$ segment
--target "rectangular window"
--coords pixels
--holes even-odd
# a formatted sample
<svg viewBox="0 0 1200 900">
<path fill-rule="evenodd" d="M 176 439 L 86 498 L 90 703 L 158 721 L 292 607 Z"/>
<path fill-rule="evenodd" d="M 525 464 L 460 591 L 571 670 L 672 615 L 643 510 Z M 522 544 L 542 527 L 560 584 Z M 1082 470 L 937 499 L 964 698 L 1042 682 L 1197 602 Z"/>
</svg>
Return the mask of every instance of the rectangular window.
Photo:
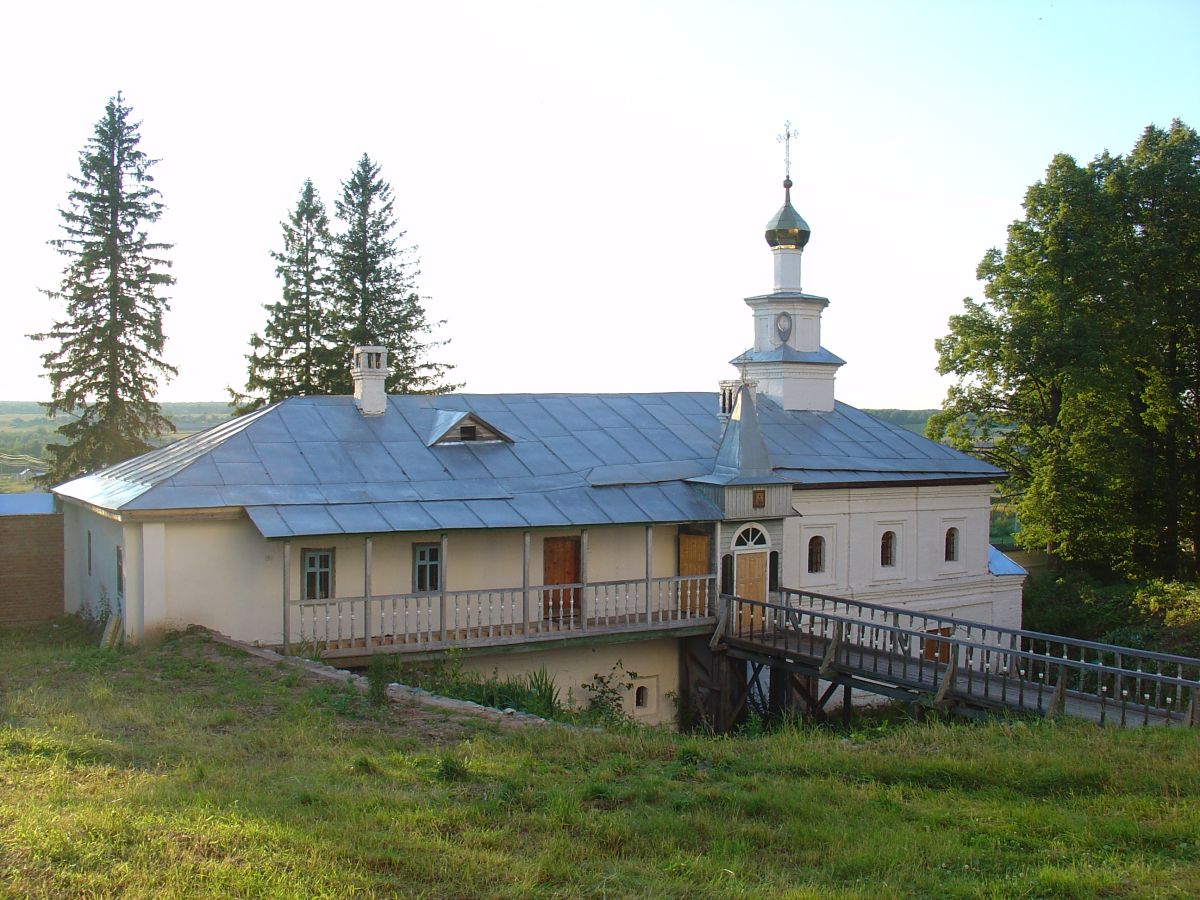
<svg viewBox="0 0 1200 900">
<path fill-rule="evenodd" d="M 478 437 L 477 426 L 473 425 L 464 425 L 460 427 L 460 439 L 465 442 L 469 442 L 476 441 Z"/>
<path fill-rule="evenodd" d="M 119 546 L 116 549 L 116 588 L 118 598 L 123 599 L 125 594 L 125 579 L 123 559 L 123 548 Z"/>
<path fill-rule="evenodd" d="M 441 547 L 439 543 L 413 544 L 413 591 L 418 592 L 431 592 L 440 590 L 441 582 Z"/>
<path fill-rule="evenodd" d="M 307 549 L 302 551 L 303 600 L 326 600 L 332 598 L 332 583 L 334 550 L 330 548 L 324 549 Z"/>
<path fill-rule="evenodd" d="M 87 532 L 87 573 L 89 577 L 93 575 L 93 559 L 92 554 L 93 550 L 92 545 L 92 534 L 89 529 Z"/>
</svg>

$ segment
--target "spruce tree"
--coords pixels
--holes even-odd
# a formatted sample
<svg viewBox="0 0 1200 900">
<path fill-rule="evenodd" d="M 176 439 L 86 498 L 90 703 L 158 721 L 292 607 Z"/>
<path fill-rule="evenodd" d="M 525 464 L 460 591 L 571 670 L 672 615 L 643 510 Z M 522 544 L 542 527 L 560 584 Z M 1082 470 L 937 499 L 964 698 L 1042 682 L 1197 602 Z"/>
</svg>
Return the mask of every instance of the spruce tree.
<svg viewBox="0 0 1200 900">
<path fill-rule="evenodd" d="M 419 270 L 414 248 L 398 248 L 398 241 L 406 233 L 396 230 L 391 186 L 380 177 L 380 167 L 364 153 L 348 180 L 342 183 L 342 195 L 336 204 L 336 215 L 345 227 L 336 239 L 334 265 L 339 344 L 342 363 L 330 385 L 335 393 L 350 393 L 349 361 L 353 346 L 378 344 L 388 348 L 391 375 L 386 383 L 388 392 L 411 393 L 440 393 L 457 388 L 442 381 L 452 366 L 427 360 L 428 350 L 445 344 L 423 340 L 432 330 L 415 285 Z"/>
<path fill-rule="evenodd" d="M 250 337 L 251 352 L 248 356 L 248 376 L 245 394 L 229 391 L 240 413 L 295 395 L 310 395 L 330 392 L 336 371 L 347 368 L 349 356 L 342 360 L 332 342 L 331 289 L 331 241 L 326 211 L 311 180 L 306 180 L 294 209 L 282 224 L 282 251 L 270 253 L 277 263 L 276 274 L 283 282 L 281 299 L 273 304 L 263 304 L 269 316 L 261 337 L 257 332 Z"/>
<path fill-rule="evenodd" d="M 66 415 L 72 418 L 56 430 L 67 443 L 47 446 L 50 465 L 44 480 L 53 484 L 149 450 L 149 439 L 175 430 L 154 399 L 160 376 L 168 378 L 177 371 L 164 360 L 163 314 L 169 305 L 161 290 L 175 283 L 163 254 L 173 245 L 150 241 L 144 228 L 160 218 L 163 208 L 150 171 L 157 162 L 139 149 L 139 123 L 130 120 L 131 110 L 120 93 L 110 99 L 88 142 L 79 155 L 80 171 L 61 213 L 63 237 L 48 242 L 68 259 L 59 289 L 42 292 L 65 305 L 65 316 L 44 333 L 29 336 L 56 344 L 41 356 L 51 384 L 50 416 Z"/>
</svg>

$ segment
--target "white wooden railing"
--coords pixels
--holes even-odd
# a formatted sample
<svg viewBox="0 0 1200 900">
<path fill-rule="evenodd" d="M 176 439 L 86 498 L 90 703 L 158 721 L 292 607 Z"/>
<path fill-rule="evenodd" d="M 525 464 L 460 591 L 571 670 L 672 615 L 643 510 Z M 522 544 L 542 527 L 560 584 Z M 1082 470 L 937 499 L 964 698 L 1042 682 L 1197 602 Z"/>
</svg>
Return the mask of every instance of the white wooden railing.
<svg viewBox="0 0 1200 900">
<path fill-rule="evenodd" d="M 306 645 L 317 651 L 414 648 L 462 643 L 509 643 L 561 633 L 644 629 L 699 622 L 715 617 L 716 581 L 713 575 L 703 575 L 459 591 L 399 594 L 293 601 L 289 606 L 290 644 Z"/>
</svg>

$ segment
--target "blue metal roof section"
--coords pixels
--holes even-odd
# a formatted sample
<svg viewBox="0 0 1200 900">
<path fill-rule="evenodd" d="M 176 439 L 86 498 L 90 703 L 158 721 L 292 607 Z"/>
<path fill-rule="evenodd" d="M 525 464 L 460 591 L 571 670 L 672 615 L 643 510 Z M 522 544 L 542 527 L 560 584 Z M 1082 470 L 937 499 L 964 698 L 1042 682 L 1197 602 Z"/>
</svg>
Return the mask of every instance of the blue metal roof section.
<svg viewBox="0 0 1200 900">
<path fill-rule="evenodd" d="M 57 512 L 55 496 L 50 493 L 37 491 L 18 493 L 8 493 L 0 494 L 0 517 L 11 516 L 50 515 Z"/>
<path fill-rule="evenodd" d="M 993 545 L 988 546 L 988 568 L 990 575 L 1003 576 L 1013 575 L 1024 576 L 1028 574 L 1026 570 Z"/>
<path fill-rule="evenodd" d="M 56 487 L 57 495 L 114 511 L 243 507 L 268 536 L 430 529 L 701 521 L 721 519 L 720 511 L 684 480 L 715 474 L 722 438 L 735 439 L 722 431 L 716 394 L 700 393 L 390 396 L 385 415 L 363 417 L 350 397 L 296 397 L 265 408 L 125 462 Z M 993 481 L 1004 475 L 995 467 L 900 429 L 839 403 L 833 412 L 790 412 L 761 395 L 754 404 L 760 441 L 767 455 L 766 476 L 802 486 Z M 461 412 L 476 415 L 510 440 L 426 445 L 443 422 L 462 420 Z"/>
<path fill-rule="evenodd" d="M 730 361 L 730 365 L 739 366 L 747 362 L 794 362 L 838 366 L 844 365 L 845 361 L 828 350 L 822 347 L 815 351 L 800 351 L 786 345 L 782 345 L 776 349 L 768 351 L 755 351 L 752 347 Z"/>
</svg>

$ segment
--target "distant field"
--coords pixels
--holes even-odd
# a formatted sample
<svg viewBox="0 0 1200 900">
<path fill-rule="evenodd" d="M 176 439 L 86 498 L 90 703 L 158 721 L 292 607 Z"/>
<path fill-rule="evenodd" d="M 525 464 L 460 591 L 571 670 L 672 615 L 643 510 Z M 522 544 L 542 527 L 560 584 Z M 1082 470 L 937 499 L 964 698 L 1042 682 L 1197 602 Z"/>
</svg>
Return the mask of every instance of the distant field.
<svg viewBox="0 0 1200 900">
<path fill-rule="evenodd" d="M 28 401 L 0 401 L 0 454 L 26 455 L 43 458 L 46 444 L 59 442 L 55 430 L 63 421 L 48 418 L 39 403 Z M 162 403 L 164 414 L 175 424 L 177 431 L 166 439 L 165 443 L 208 428 L 232 417 L 232 410 L 226 402 Z M 21 467 L 0 462 L 0 475 L 13 473 Z"/>
</svg>

